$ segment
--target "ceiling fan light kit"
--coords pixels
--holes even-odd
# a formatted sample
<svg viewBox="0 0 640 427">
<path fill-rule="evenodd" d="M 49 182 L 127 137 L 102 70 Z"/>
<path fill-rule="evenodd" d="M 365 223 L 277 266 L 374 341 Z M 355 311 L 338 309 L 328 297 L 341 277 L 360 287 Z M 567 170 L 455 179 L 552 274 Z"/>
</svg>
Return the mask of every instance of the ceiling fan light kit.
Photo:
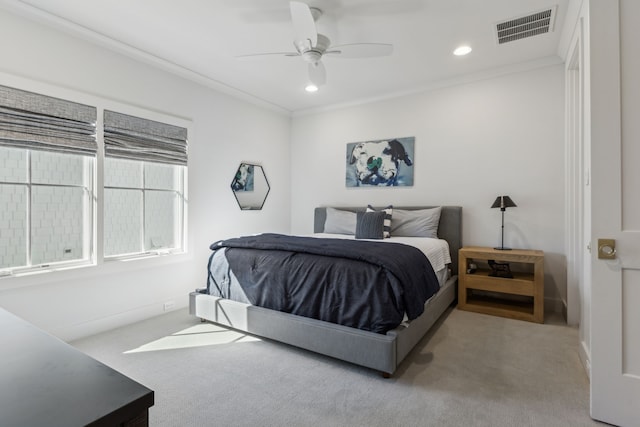
<svg viewBox="0 0 640 427">
<path fill-rule="evenodd" d="M 322 59 L 325 55 L 337 58 L 368 58 L 392 55 L 393 49 L 392 44 L 376 43 L 355 43 L 332 46 L 330 39 L 326 36 L 317 32 L 315 22 L 322 14 L 322 10 L 297 1 L 290 1 L 290 10 L 294 33 L 293 44 L 297 52 L 279 52 L 244 55 L 237 57 L 242 60 L 255 57 L 278 56 L 300 56 L 308 65 L 308 84 L 306 88 L 307 92 L 316 92 L 318 88 L 326 83 L 326 70 Z M 310 86 L 315 86 L 315 90 L 309 90 Z"/>
<path fill-rule="evenodd" d="M 472 48 L 471 47 L 466 45 L 462 45 L 455 49 L 453 53 L 456 56 L 464 56 L 468 54 L 472 51 Z"/>
</svg>

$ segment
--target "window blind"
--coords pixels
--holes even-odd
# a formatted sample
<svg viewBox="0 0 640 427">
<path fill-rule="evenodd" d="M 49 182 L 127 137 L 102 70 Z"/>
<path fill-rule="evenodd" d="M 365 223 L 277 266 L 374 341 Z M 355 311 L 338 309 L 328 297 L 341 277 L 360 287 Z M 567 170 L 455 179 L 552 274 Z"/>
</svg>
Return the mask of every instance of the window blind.
<svg viewBox="0 0 640 427">
<path fill-rule="evenodd" d="M 111 111 L 104 110 L 104 132 L 105 156 L 110 157 L 180 165 L 187 166 L 187 129 L 182 127 L 167 124 Z"/>
<path fill-rule="evenodd" d="M 96 123 L 97 113 L 96 108 L 90 106 L 0 85 L 0 146 L 41 150 L 88 155 L 95 155 L 97 150 L 96 133 Z"/>
</svg>

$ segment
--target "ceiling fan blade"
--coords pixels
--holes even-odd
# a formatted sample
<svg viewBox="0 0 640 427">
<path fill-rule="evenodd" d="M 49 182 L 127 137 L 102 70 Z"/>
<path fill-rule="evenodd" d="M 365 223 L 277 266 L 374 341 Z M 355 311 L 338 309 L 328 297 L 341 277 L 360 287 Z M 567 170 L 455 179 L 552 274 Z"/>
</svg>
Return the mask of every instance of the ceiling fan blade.
<svg viewBox="0 0 640 427">
<path fill-rule="evenodd" d="M 322 62 L 318 61 L 317 63 L 308 63 L 308 69 L 309 79 L 311 83 L 318 87 L 323 86 L 326 82 L 326 70 Z"/>
<path fill-rule="evenodd" d="M 324 53 L 337 58 L 362 58 L 375 57 L 388 56 L 393 53 L 393 45 L 380 43 L 355 43 L 353 44 L 347 44 L 335 46 L 332 46 Z"/>
<path fill-rule="evenodd" d="M 241 55 L 234 57 L 237 59 L 242 61 L 246 61 L 262 59 L 270 57 L 278 56 L 293 57 L 298 57 L 301 55 L 297 52 L 272 52 L 270 53 L 263 53 L 253 54 Z"/>
<path fill-rule="evenodd" d="M 309 40 L 310 46 L 308 47 L 314 47 L 317 43 L 317 32 L 314 19 L 310 9 L 308 5 L 304 3 L 295 1 L 290 1 L 290 8 L 291 16 L 294 28 L 296 47 L 300 43 L 305 43 Z"/>
</svg>

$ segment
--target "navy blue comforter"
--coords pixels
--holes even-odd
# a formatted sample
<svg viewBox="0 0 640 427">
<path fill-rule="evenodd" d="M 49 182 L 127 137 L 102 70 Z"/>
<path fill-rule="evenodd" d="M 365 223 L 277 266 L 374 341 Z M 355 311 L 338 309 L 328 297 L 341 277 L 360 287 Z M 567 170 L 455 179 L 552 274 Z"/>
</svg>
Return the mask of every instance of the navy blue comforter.
<svg viewBox="0 0 640 427">
<path fill-rule="evenodd" d="M 218 241 L 210 246 L 213 252 L 209 259 L 207 289 L 210 294 L 240 301 L 267 308 L 384 334 L 401 323 L 405 313 L 410 320 L 422 315 L 426 301 L 439 290 L 439 284 L 430 262 L 420 250 L 403 244 L 339 239 L 331 239 L 270 234 L 264 234 Z"/>
</svg>

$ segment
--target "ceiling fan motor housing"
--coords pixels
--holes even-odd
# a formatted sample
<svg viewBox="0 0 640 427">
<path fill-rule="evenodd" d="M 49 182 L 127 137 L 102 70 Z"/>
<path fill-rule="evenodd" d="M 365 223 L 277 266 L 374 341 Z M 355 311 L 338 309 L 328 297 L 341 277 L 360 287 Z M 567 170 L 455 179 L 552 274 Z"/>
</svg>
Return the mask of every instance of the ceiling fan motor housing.
<svg viewBox="0 0 640 427">
<path fill-rule="evenodd" d="M 391 55 L 393 45 L 377 43 L 352 43 L 331 47 L 330 39 L 326 36 L 318 33 L 315 23 L 322 14 L 321 10 L 300 1 L 290 1 L 290 9 L 294 32 L 294 45 L 296 52 L 283 52 L 245 55 L 241 57 L 267 56 L 280 55 L 290 57 L 300 56 L 308 65 L 308 73 L 309 79 L 316 87 L 326 83 L 326 71 L 322 59 L 325 54 L 345 58 L 364 58 Z"/>
<path fill-rule="evenodd" d="M 329 46 L 330 42 L 329 38 L 321 34 L 317 34 L 317 41 L 316 46 L 309 46 L 308 40 L 302 41 L 296 41 L 294 44 L 296 48 L 306 62 L 315 64 L 320 60 L 322 56 Z"/>
</svg>

